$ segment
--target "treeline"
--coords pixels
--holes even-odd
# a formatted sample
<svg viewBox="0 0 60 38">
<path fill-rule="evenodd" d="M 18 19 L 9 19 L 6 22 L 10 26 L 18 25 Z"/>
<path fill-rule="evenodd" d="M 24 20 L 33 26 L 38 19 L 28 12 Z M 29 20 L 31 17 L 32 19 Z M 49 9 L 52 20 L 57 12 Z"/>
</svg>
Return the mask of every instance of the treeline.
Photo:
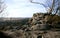
<svg viewBox="0 0 60 38">
<path fill-rule="evenodd" d="M 8 21 L 0 21 L 0 30 L 6 30 L 9 29 L 7 30 L 12 29 L 20 29 L 20 28 L 24 26 L 22 25 L 27 25 L 29 20 L 29 18 L 25 18 L 23 19 L 18 20 L 14 20 L 10 21 L 12 20 Z"/>
</svg>

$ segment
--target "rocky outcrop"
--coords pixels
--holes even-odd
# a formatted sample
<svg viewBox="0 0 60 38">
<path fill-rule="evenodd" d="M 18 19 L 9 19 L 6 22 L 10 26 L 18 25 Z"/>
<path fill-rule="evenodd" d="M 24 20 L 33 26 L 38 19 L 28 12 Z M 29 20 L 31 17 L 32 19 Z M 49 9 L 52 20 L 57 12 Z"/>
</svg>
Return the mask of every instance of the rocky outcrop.
<svg viewBox="0 0 60 38">
<path fill-rule="evenodd" d="M 23 25 L 19 26 L 14 25 L 16 26 L 7 26 L 3 32 L 2 30 L 2 33 L 8 35 L 6 36 L 10 36 L 12 38 L 60 38 L 60 16 L 51 14 L 52 15 L 50 15 L 46 13 L 37 13 L 33 14 L 33 17 L 28 20 L 30 21 L 26 22 L 26 25 L 21 26 Z M 24 19 L 23 23 L 25 21 Z M 13 27 L 14 27 L 14 28 L 13 29 Z M 7 29 L 7 30 L 6 31 L 6 29 Z M 5 35 L 4 35 L 4 36 L 5 36 Z"/>
<path fill-rule="evenodd" d="M 51 27 L 60 27 L 60 22 L 59 18 L 60 20 L 60 16 L 56 15 L 52 15 L 54 14 L 50 15 L 46 13 L 36 13 L 32 15 L 34 16 L 29 20 L 29 23 L 33 26 L 30 28 L 34 29 L 38 30 L 36 29 L 45 30 L 51 29 Z"/>
</svg>

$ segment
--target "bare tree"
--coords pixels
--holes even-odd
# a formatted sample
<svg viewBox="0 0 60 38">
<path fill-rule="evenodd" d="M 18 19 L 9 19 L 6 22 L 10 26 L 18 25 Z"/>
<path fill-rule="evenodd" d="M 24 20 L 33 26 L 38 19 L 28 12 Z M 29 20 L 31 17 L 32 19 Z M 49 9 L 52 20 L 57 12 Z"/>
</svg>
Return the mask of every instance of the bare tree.
<svg viewBox="0 0 60 38">
<path fill-rule="evenodd" d="M 55 14 L 59 13 L 58 14 L 60 17 L 60 0 L 58 2 L 58 6 L 56 10 L 56 13 Z"/>
<path fill-rule="evenodd" d="M 54 11 L 55 14 L 57 13 L 57 9 L 59 6 L 57 6 L 59 2 L 58 2 L 58 0 L 45 0 L 47 4 L 47 6 L 46 6 L 46 4 L 44 4 L 39 2 L 35 2 L 33 0 L 30 0 L 31 3 L 40 4 L 40 5 L 43 5 L 47 9 L 47 7 L 50 8 L 48 9 L 47 13 L 52 14 L 52 13 Z M 50 3 L 47 3 L 47 2 L 50 2 Z M 50 1 L 51 1 L 51 2 Z M 50 3 L 51 3 L 51 4 Z M 50 4 L 50 5 L 49 5 Z M 56 7 L 57 7 L 57 8 Z"/>
<path fill-rule="evenodd" d="M 4 0 L 0 0 L 0 12 L 1 14 L 4 10 L 5 9 L 5 5 Z"/>
</svg>

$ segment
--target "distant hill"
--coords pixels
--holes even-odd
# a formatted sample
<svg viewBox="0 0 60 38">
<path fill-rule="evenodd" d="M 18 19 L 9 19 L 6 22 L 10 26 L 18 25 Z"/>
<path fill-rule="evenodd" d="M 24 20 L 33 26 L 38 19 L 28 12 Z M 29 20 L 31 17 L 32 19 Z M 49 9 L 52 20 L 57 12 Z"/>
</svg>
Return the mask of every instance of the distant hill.
<svg viewBox="0 0 60 38">
<path fill-rule="evenodd" d="M 7 27 L 11 28 L 15 28 L 17 25 L 18 28 L 24 25 L 27 25 L 28 21 L 30 18 L 0 18 L 0 30 L 5 29 Z"/>
<path fill-rule="evenodd" d="M 0 18 L 0 21 L 6 21 L 17 20 L 22 20 L 27 18 Z"/>
</svg>

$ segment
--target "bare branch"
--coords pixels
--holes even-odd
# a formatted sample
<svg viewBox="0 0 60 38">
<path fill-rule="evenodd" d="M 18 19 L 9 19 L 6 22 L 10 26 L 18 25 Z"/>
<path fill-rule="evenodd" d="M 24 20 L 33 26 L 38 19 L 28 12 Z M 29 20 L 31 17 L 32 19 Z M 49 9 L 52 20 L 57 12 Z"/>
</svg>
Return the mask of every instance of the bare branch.
<svg viewBox="0 0 60 38">
<path fill-rule="evenodd" d="M 46 0 L 46 4 L 40 3 L 40 2 L 34 2 L 33 0 L 30 0 L 31 3 L 40 4 L 40 5 L 44 6 L 47 11 L 47 13 L 52 14 L 52 12 L 55 12 L 56 15 L 56 12 L 55 11 L 57 11 L 57 10 L 55 10 L 56 9 L 55 7 L 57 7 L 57 5 L 60 5 L 60 2 L 58 0 Z M 47 10 L 48 7 L 48 10 Z M 59 2 L 59 4 L 58 3 Z M 50 4 L 51 3 L 51 5 Z M 50 1 L 51 1 L 51 2 Z M 50 2 L 50 3 L 49 3 Z"/>
<path fill-rule="evenodd" d="M 4 1 L 2 0 L 0 0 L 0 13 L 2 13 L 4 11 L 5 7 Z"/>
<path fill-rule="evenodd" d="M 31 3 L 39 4 L 44 6 L 46 9 L 46 5 L 42 3 L 37 2 L 33 2 L 33 0 L 30 0 Z"/>
<path fill-rule="evenodd" d="M 44 4 L 39 2 L 33 2 L 33 0 L 30 0 L 31 3 L 39 4 L 44 6 L 46 8 L 48 7 Z M 49 4 L 47 4 L 49 8 L 48 11 L 51 15 L 52 9 L 54 4 L 52 4 L 52 6 L 49 6 Z M 54 1 L 52 2 L 54 3 Z M 47 0 L 47 1 L 48 1 L 49 0 Z"/>
<path fill-rule="evenodd" d="M 55 0 L 52 0 L 52 6 L 50 7 L 49 14 L 52 14 L 52 12 L 55 2 Z"/>
</svg>

